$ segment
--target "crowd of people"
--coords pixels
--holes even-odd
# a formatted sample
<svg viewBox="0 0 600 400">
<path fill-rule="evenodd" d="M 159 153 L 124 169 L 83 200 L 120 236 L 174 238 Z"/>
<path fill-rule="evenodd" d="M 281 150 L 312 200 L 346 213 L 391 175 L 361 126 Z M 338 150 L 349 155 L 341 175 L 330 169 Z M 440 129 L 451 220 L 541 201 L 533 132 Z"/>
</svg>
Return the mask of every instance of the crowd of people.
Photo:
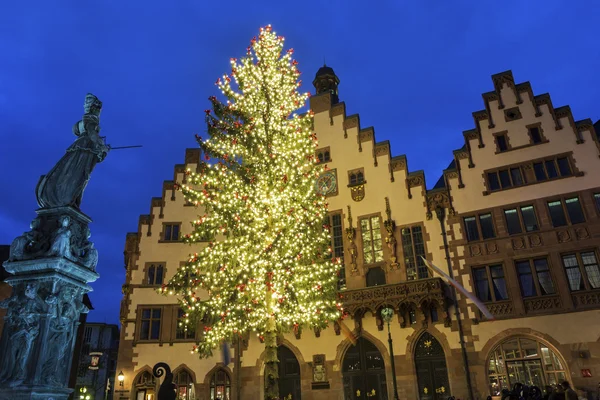
<svg viewBox="0 0 600 400">
<path fill-rule="evenodd" d="M 569 382 L 565 381 L 559 385 L 553 386 L 546 386 L 543 392 L 538 386 L 527 386 L 520 383 L 516 383 L 511 390 L 505 389 L 502 392 L 501 400 L 578 400 L 578 396 L 574 390 L 570 386 Z M 488 400 L 492 400 L 492 397 L 488 395 Z"/>
</svg>

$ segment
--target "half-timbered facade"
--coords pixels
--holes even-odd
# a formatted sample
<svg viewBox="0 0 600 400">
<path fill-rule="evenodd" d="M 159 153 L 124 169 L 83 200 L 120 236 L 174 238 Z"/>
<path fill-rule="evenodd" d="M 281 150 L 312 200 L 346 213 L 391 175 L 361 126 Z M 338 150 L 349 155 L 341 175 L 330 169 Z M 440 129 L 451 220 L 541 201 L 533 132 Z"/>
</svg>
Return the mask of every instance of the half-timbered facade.
<svg viewBox="0 0 600 400">
<path fill-rule="evenodd" d="M 333 254 L 345 263 L 338 287 L 351 318 L 347 323 L 359 340 L 353 346 L 337 324 L 322 331 L 282 334 L 279 347 L 281 395 L 297 399 L 393 399 L 392 362 L 388 345 L 388 326 L 380 314 L 383 307 L 393 307 L 395 314 L 390 326 L 399 399 L 440 399 L 449 397 L 482 399 L 518 382 L 544 387 L 568 379 L 577 389 L 596 390 L 600 366 L 600 178 L 600 144 L 591 120 L 575 120 L 568 106 L 554 107 L 548 94 L 535 95 L 529 82 L 516 84 L 510 71 L 492 76 L 494 90 L 483 94 L 484 110 L 473 112 L 474 128 L 463 131 L 464 145 L 449 156 L 451 162 L 433 188 L 427 191 L 424 172 L 410 170 L 407 156 L 393 154 L 389 141 L 377 142 L 373 127 L 361 127 L 359 115 L 346 115 L 346 105 L 338 99 L 338 79 L 330 67 L 321 67 L 315 79 L 316 94 L 310 98 L 319 142 L 316 158 L 330 167 L 315 185 L 328 197 Z M 162 196 L 151 200 L 150 214 L 140 216 L 138 231 L 127 235 L 125 254 L 127 274 L 121 311 L 122 330 L 117 370 L 125 375 L 124 385 L 115 391 L 115 399 L 155 400 L 158 385 L 149 372 L 154 363 L 165 361 L 174 369 L 180 399 L 261 399 L 263 391 L 263 346 L 255 336 L 234 345 L 231 364 L 223 365 L 221 357 L 200 359 L 188 351 L 201 336 L 201 327 L 187 333 L 177 327 L 182 314 L 172 297 L 159 296 L 155 290 L 170 278 L 191 250 L 180 241 L 199 211 L 185 202 L 173 184 L 183 180 L 185 168 L 195 168 L 201 156 L 198 149 L 187 149 L 183 164 L 175 166 L 173 180 L 163 182 Z M 473 304 L 427 270 L 421 256 L 446 271 L 487 305 L 496 320 L 488 322 Z"/>
</svg>

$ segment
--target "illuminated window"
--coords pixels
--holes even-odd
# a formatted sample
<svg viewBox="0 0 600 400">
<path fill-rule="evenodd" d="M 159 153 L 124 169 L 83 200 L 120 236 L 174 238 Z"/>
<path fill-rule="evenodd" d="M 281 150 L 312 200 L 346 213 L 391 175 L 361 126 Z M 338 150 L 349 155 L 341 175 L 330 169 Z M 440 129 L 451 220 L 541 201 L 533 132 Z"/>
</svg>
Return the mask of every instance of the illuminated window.
<svg viewBox="0 0 600 400">
<path fill-rule="evenodd" d="M 383 252 L 381 231 L 379 215 L 368 218 L 364 218 L 360 220 L 362 239 L 362 246 L 364 261 L 365 264 L 371 264 L 383 261 Z"/>
<path fill-rule="evenodd" d="M 177 400 L 194 400 L 194 384 L 190 374 L 184 370 L 177 373 L 175 377 L 174 382 L 177 388 Z"/>
<path fill-rule="evenodd" d="M 564 361 L 551 349 L 543 343 L 532 339 L 519 337 L 510 339 L 502 343 L 492 350 L 488 359 L 488 380 L 492 396 L 500 396 L 503 389 L 509 389 L 518 382 L 528 386 L 535 386 L 542 388 L 548 385 L 555 385 L 567 380 Z"/>
<path fill-rule="evenodd" d="M 230 378 L 226 371 L 221 368 L 213 373 L 210 383 L 210 400 L 231 400 L 231 385 Z"/>
</svg>

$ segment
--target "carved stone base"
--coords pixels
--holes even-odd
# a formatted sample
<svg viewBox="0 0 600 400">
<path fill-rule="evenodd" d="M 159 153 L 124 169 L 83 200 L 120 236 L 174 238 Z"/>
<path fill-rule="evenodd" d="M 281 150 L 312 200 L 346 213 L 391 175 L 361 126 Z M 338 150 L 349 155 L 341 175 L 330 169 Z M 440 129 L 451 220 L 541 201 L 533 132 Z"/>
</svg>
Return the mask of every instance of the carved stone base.
<svg viewBox="0 0 600 400">
<path fill-rule="evenodd" d="M 73 391 L 73 389 L 56 389 L 39 386 L 22 386 L 17 389 L 0 390 L 0 400 L 66 400 Z"/>
<path fill-rule="evenodd" d="M 71 250 L 78 247 L 78 241 L 83 237 L 89 237 L 88 217 L 73 208 L 38 210 L 38 221 L 35 228 L 38 233 L 35 242 L 28 245 L 28 251 L 19 252 L 3 265 L 11 275 L 5 280 L 13 289 L 11 298 L 0 302 L 0 307 L 8 309 L 0 343 L 0 399 L 67 399 L 72 390 L 67 388 L 72 357 L 80 315 L 89 311 L 82 302 L 84 294 L 92 290 L 88 283 L 97 280 L 99 275 Z"/>
</svg>

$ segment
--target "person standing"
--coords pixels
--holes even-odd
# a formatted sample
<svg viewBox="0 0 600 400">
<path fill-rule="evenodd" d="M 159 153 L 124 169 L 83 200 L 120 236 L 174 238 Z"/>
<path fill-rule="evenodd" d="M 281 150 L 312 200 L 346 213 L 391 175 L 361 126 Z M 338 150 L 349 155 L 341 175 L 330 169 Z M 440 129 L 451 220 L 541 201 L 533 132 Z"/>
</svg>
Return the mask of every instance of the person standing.
<svg viewBox="0 0 600 400">
<path fill-rule="evenodd" d="M 578 400 L 578 397 L 575 391 L 570 387 L 570 383 L 568 381 L 564 381 L 561 385 L 565 393 L 565 400 Z"/>
</svg>

